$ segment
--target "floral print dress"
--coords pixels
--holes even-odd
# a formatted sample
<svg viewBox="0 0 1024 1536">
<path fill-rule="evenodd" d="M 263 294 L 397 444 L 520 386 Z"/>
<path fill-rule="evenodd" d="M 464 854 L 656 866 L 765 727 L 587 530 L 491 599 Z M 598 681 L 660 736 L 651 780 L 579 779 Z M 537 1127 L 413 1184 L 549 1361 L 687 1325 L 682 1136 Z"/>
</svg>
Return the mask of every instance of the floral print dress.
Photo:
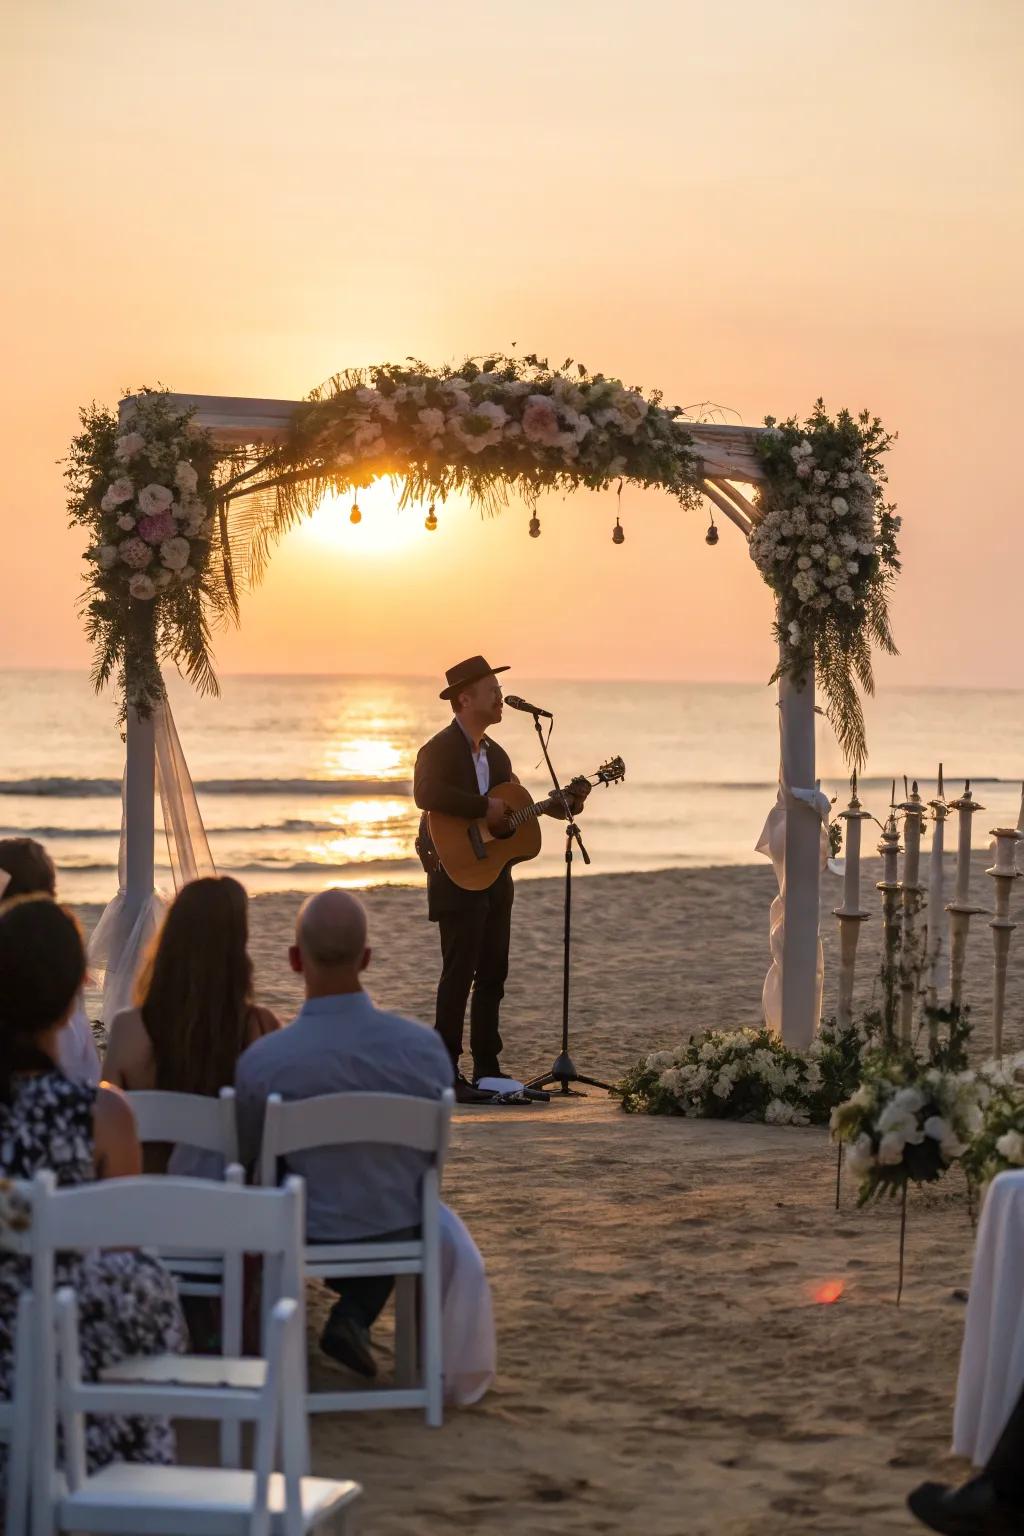
<svg viewBox="0 0 1024 1536">
<path fill-rule="evenodd" d="M 59 1256 L 56 1268 L 56 1285 L 71 1285 L 77 1292 L 83 1375 L 94 1381 L 102 1368 L 131 1356 L 183 1351 L 187 1344 L 185 1328 L 172 1278 L 154 1256 L 139 1251 L 121 1250 Z M 39 1169 L 51 1168 L 60 1187 L 94 1181 L 92 1114 L 97 1088 L 72 1082 L 56 1069 L 39 1075 L 15 1077 L 12 1103 L 0 1106 L 0 1177 L 30 1180 Z M 90 1470 L 116 1460 L 169 1464 L 175 1460 L 175 1438 L 167 1418 L 105 1415 L 87 1420 L 86 1447 Z M 12 1390 L 14 1331 L 19 1295 L 32 1281 L 29 1259 L 0 1252 L 0 1397 L 8 1399 Z M 6 1447 L 0 1465 L 5 1468 Z"/>
</svg>

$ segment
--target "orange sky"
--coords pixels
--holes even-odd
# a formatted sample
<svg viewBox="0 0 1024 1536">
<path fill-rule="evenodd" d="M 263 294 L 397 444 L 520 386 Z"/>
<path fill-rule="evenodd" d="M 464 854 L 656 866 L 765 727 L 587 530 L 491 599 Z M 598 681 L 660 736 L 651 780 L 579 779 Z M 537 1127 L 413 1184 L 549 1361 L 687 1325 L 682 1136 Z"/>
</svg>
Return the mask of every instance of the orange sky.
<svg viewBox="0 0 1024 1536">
<path fill-rule="evenodd" d="M 6 236 L 3 261 L 4 599 L 0 607 L 0 666 L 87 664 L 75 608 L 83 539 L 65 528 L 59 460 L 83 400 L 115 403 L 123 386 L 161 381 L 179 390 L 298 397 L 338 368 L 412 354 L 433 362 L 517 344 L 664 390 L 669 402 L 717 401 L 746 422 L 808 409 L 820 392 L 831 406 L 868 404 L 900 433 L 890 476 L 903 513 L 906 572 L 893 612 L 902 658 L 881 671 L 892 681 L 1019 686 L 1020 478 L 1013 467 L 1021 413 L 1023 12 L 1016 0 L 777 0 L 544 1 L 400 0 L 370 8 L 338 0 L 177 0 L 172 8 L 117 0 L 0 0 L 5 42 L 0 88 Z M 368 550 L 344 521 L 291 535 L 243 613 L 243 628 L 216 640 L 222 670 L 434 672 L 470 651 L 494 652 L 528 675 L 765 679 L 771 670 L 770 602 L 733 528 L 709 550 L 702 520 L 656 495 L 624 494 L 625 545 L 613 547 L 614 498 L 586 494 L 542 506 L 543 537 L 530 541 L 521 509 L 486 524 L 465 507 L 444 508 L 433 536 L 408 512 L 390 551 Z M 363 524 L 394 516 L 383 494 Z"/>
</svg>

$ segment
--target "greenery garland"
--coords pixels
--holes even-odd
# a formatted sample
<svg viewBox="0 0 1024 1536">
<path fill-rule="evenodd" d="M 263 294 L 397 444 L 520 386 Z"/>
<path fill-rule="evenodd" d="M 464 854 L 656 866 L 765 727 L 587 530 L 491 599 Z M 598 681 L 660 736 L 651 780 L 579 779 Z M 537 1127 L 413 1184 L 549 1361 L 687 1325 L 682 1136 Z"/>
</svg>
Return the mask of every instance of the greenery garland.
<svg viewBox="0 0 1024 1536">
<path fill-rule="evenodd" d="M 399 505 L 442 500 L 460 491 L 486 512 L 497 511 L 515 491 L 533 505 L 544 492 L 603 489 L 624 481 L 666 490 L 688 509 L 700 505 L 703 468 L 679 408 L 567 359 L 557 370 L 532 354 L 522 358 L 495 356 L 434 370 L 413 359 L 335 376 L 297 408 L 287 438 L 276 447 L 219 448 L 164 391 L 141 390 L 125 423 L 95 406 L 80 412 L 82 431 L 72 442 L 67 471 L 70 519 L 93 533 L 84 603 L 97 689 L 119 672 L 123 703 L 147 714 L 162 694 L 160 662 L 171 659 L 203 691 L 217 691 L 211 653 L 211 624 L 238 616 L 237 590 L 259 581 L 274 543 L 329 493 L 356 490 L 383 476 L 393 481 Z M 864 724 L 854 679 L 871 692 L 871 643 L 893 652 L 886 597 L 899 563 L 895 538 L 900 522 L 883 497 L 882 457 L 891 440 L 877 420 L 842 412 L 833 422 L 819 402 L 807 423 L 769 421 L 757 445 L 765 469 L 749 551 L 777 598 L 781 673 L 800 679 L 814 665 L 840 743 L 855 766 L 865 758 Z"/>
</svg>

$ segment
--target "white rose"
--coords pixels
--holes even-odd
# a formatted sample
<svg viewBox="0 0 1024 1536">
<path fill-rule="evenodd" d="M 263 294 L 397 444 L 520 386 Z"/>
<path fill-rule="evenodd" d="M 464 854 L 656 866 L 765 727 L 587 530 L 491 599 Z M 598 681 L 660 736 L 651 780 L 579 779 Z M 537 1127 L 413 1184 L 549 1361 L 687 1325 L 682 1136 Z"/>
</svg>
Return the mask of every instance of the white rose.
<svg viewBox="0 0 1024 1536">
<path fill-rule="evenodd" d="M 832 498 L 831 505 L 833 511 L 840 515 L 845 514 L 848 510 L 848 503 L 843 497 L 836 497 Z"/>
<path fill-rule="evenodd" d="M 812 561 L 809 557 L 804 555 L 799 557 L 797 561 L 797 566 L 799 570 L 809 570 L 812 566 Z"/>
<path fill-rule="evenodd" d="M 187 564 L 179 571 L 179 577 L 182 582 L 189 582 L 195 577 L 196 573 L 195 568 Z"/>
<path fill-rule="evenodd" d="M 116 546 L 107 544 L 99 547 L 96 552 L 96 557 L 99 564 L 102 569 L 107 570 L 111 569 L 116 563 L 118 558 L 118 551 Z"/>
<path fill-rule="evenodd" d="M 899 1089 L 893 1098 L 892 1103 L 899 1110 L 915 1114 L 923 1108 L 925 1103 L 925 1098 L 923 1094 L 918 1088 L 912 1086 Z"/>
<path fill-rule="evenodd" d="M 855 595 L 853 590 L 848 584 L 842 583 L 836 589 L 836 596 L 839 601 L 849 604 L 853 602 Z"/>
<path fill-rule="evenodd" d="M 165 588 L 173 579 L 172 572 L 166 569 L 160 569 L 153 578 L 154 586 L 159 589 Z"/>
<path fill-rule="evenodd" d="M 823 545 L 816 543 L 810 547 L 810 554 L 816 559 L 821 559 L 824 555 L 825 551 Z"/>
<path fill-rule="evenodd" d="M 173 493 L 168 487 L 154 483 L 146 486 L 139 493 L 137 506 L 142 516 L 156 515 L 169 509 L 173 501 Z"/>
<path fill-rule="evenodd" d="M 118 527 L 127 532 L 135 528 L 135 518 L 127 513 L 118 518 Z"/>
<path fill-rule="evenodd" d="M 421 409 L 418 413 L 418 418 L 423 430 L 428 436 L 436 437 L 443 432 L 445 425 L 445 415 L 442 410 L 432 407 Z"/>
<path fill-rule="evenodd" d="M 863 1132 L 855 1141 L 849 1144 L 846 1154 L 847 1171 L 854 1177 L 861 1177 L 873 1166 L 875 1159 L 871 1136 Z"/>
<path fill-rule="evenodd" d="M 840 489 L 844 489 L 848 487 L 850 483 L 850 476 L 844 472 L 840 472 L 837 477 L 837 484 Z"/>
<path fill-rule="evenodd" d="M 147 575 L 143 573 L 137 573 L 131 577 L 129 584 L 130 595 L 136 600 L 149 601 L 155 597 L 156 589 L 153 580 Z"/>
<path fill-rule="evenodd" d="M 996 1143 L 996 1150 L 1004 1160 L 1016 1166 L 1024 1166 L 1024 1135 L 1017 1131 L 1011 1130 L 999 1138 Z"/>
<path fill-rule="evenodd" d="M 160 547 L 161 560 L 164 566 L 173 571 L 183 571 L 187 564 L 190 552 L 189 542 L 183 537 L 176 537 L 163 542 Z"/>
<path fill-rule="evenodd" d="M 180 492 L 190 495 L 195 493 L 198 485 L 198 473 L 190 463 L 181 460 L 175 467 L 175 482 Z"/>
<path fill-rule="evenodd" d="M 660 1070 L 672 1065 L 674 1061 L 674 1053 L 665 1049 L 651 1054 L 646 1061 L 646 1067 L 650 1070 Z"/>
<path fill-rule="evenodd" d="M 146 445 L 143 436 L 135 431 L 121 435 L 116 439 L 114 452 L 118 461 L 123 463 L 128 461 L 142 452 Z"/>
<path fill-rule="evenodd" d="M 879 1164 L 889 1166 L 897 1165 L 902 1162 L 906 1141 L 896 1130 L 883 1135 L 880 1141 L 877 1156 Z"/>
<path fill-rule="evenodd" d="M 126 476 L 120 476 L 111 483 L 104 495 L 101 502 L 102 511 L 108 512 L 112 511 L 118 506 L 131 499 L 134 494 L 134 486 L 132 480 Z"/>
</svg>

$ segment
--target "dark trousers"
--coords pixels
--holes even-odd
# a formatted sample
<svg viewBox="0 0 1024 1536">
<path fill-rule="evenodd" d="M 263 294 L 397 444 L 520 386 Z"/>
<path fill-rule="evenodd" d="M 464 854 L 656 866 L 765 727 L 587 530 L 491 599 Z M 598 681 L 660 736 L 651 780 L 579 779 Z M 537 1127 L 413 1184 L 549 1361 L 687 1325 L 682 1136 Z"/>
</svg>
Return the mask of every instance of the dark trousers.
<svg viewBox="0 0 1024 1536">
<path fill-rule="evenodd" d="M 390 1296 L 394 1286 L 394 1277 L 390 1275 L 347 1277 L 335 1279 L 327 1278 L 325 1284 L 340 1297 L 332 1309 L 332 1316 L 351 1318 L 361 1326 L 369 1330 L 380 1315 Z M 366 1241 L 383 1242 L 409 1241 L 420 1238 L 420 1227 L 397 1230 Z"/>
<path fill-rule="evenodd" d="M 497 1074 L 502 1043 L 499 1031 L 499 1011 L 508 971 L 513 884 L 508 876 L 500 878 L 489 890 L 474 894 L 472 901 L 455 910 L 440 912 L 438 917 L 442 954 L 442 972 L 437 992 L 436 1025 L 457 1070 L 461 1054 L 466 1006 L 472 987 L 470 1014 L 470 1044 L 476 1077 Z"/>
<path fill-rule="evenodd" d="M 1024 1390 L 1018 1400 L 984 1469 L 1000 1497 L 1013 1504 L 1024 1506 Z"/>
</svg>

